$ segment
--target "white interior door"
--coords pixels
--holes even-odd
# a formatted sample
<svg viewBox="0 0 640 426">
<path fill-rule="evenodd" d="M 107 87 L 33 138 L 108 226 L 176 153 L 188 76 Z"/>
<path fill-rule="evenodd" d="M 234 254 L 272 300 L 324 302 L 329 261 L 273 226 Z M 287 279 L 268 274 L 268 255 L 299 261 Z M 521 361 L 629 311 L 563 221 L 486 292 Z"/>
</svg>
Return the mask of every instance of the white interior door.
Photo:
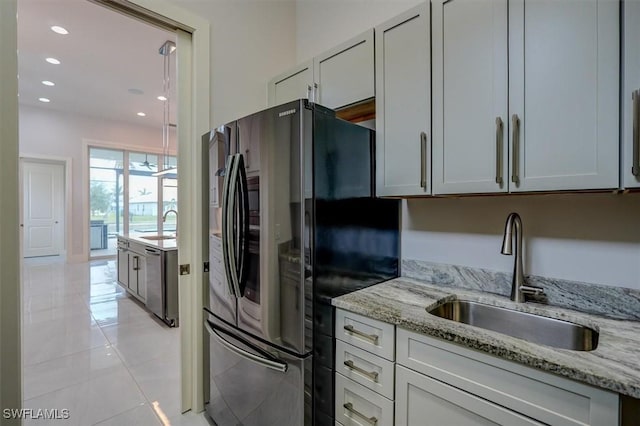
<svg viewBox="0 0 640 426">
<path fill-rule="evenodd" d="M 64 166 L 59 164 L 24 161 L 23 166 L 23 204 L 24 252 L 24 257 L 51 256 L 59 255 L 63 252 L 64 241 Z"/>
</svg>

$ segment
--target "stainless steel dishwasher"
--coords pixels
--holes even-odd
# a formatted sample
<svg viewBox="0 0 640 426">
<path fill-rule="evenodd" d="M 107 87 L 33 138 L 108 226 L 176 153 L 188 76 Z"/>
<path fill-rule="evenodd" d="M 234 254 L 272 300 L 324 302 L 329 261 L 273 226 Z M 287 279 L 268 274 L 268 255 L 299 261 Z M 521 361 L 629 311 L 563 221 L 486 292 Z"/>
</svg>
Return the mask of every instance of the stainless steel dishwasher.
<svg viewBox="0 0 640 426">
<path fill-rule="evenodd" d="M 177 260 L 177 251 L 164 251 L 146 246 L 145 250 L 147 265 L 146 284 L 147 290 L 146 305 L 148 309 L 170 326 L 174 327 L 178 327 L 178 290 L 177 283 L 178 279 Z"/>
</svg>

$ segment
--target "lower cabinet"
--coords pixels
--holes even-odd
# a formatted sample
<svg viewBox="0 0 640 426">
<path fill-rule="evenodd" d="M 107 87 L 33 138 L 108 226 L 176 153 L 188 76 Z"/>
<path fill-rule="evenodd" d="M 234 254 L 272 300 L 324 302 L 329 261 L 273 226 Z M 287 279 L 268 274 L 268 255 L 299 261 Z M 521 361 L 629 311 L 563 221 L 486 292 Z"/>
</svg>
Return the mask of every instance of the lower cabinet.
<svg viewBox="0 0 640 426">
<path fill-rule="evenodd" d="M 129 290 L 129 293 L 145 303 L 146 299 L 146 256 L 144 250 L 144 246 L 133 243 L 129 243 L 129 249 L 124 253 L 118 252 L 118 281 Z M 128 273 L 124 274 L 124 265 L 128 265 L 127 269 Z M 121 274 L 121 267 L 123 271 Z M 127 277 L 125 281 L 125 276 Z"/>
<path fill-rule="evenodd" d="M 468 393 L 422 374 L 417 373 L 397 364 L 396 369 L 396 399 L 395 426 L 434 426 L 457 425 L 474 426 L 497 425 L 543 425 L 543 424 Z"/>
<path fill-rule="evenodd" d="M 502 425 L 613 426 L 621 424 L 620 407 L 620 396 L 616 393 L 584 384 L 439 339 L 404 329 L 337 308 L 335 371 L 335 424 L 370 426 L 417 426 Z M 393 344 L 382 344 L 393 349 L 389 357 L 384 358 L 369 349 L 381 350 L 372 341 L 378 345 L 391 336 Z M 343 322 L 349 328 L 343 330 Z"/>
</svg>

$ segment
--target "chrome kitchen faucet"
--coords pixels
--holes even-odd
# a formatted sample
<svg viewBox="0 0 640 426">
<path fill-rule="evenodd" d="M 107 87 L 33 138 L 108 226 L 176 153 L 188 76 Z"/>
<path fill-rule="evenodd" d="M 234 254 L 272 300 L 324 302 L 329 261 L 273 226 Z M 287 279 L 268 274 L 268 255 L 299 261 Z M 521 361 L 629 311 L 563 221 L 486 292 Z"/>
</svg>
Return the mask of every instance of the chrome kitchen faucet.
<svg viewBox="0 0 640 426">
<path fill-rule="evenodd" d="M 508 215 L 505 228 L 501 252 L 504 255 L 513 255 L 513 244 L 512 233 L 515 233 L 516 244 L 514 264 L 514 269 L 512 281 L 511 300 L 517 302 L 525 302 L 525 294 L 544 295 L 544 290 L 539 287 L 525 285 L 524 280 L 522 253 L 522 222 L 520 217 L 517 213 L 513 212 Z"/>
</svg>

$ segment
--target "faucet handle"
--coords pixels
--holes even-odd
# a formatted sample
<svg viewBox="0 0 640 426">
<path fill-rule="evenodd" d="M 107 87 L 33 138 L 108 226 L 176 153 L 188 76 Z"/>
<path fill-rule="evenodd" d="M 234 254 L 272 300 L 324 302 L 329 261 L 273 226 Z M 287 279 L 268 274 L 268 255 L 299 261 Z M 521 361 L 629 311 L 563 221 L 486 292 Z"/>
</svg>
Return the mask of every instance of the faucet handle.
<svg viewBox="0 0 640 426">
<path fill-rule="evenodd" d="M 540 287 L 534 286 L 522 285 L 521 287 L 520 285 L 520 290 L 523 294 L 527 294 L 532 295 L 541 296 L 545 295 L 544 289 Z"/>
</svg>

